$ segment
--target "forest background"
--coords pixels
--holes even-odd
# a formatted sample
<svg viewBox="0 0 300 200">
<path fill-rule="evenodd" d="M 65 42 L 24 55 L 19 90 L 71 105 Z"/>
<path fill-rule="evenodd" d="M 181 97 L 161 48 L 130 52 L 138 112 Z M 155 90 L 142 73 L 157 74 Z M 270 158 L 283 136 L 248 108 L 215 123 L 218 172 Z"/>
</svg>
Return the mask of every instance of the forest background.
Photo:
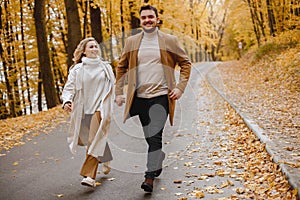
<svg viewBox="0 0 300 200">
<path fill-rule="evenodd" d="M 141 5 L 150 4 L 158 8 L 159 15 L 161 19 L 160 28 L 164 31 L 177 36 L 193 62 L 214 61 L 225 61 L 238 59 L 250 51 L 255 51 L 255 57 L 254 61 L 259 59 L 270 51 L 280 52 L 285 49 L 294 48 L 299 48 L 300 10 L 300 0 L 294 0 L 144 0 L 137 1 L 129 0 L 41 0 L 0 0 L 0 27 L 0 55 L 0 118 L 4 119 L 36 113 L 55 107 L 61 103 L 59 98 L 68 75 L 68 70 L 72 63 L 73 52 L 79 42 L 84 37 L 94 36 L 101 45 L 103 59 L 109 61 L 113 67 L 117 62 L 127 37 L 140 31 L 139 22 L 139 9 Z M 299 66 L 287 65 L 288 67 L 295 69 L 292 73 L 299 75 Z"/>
</svg>

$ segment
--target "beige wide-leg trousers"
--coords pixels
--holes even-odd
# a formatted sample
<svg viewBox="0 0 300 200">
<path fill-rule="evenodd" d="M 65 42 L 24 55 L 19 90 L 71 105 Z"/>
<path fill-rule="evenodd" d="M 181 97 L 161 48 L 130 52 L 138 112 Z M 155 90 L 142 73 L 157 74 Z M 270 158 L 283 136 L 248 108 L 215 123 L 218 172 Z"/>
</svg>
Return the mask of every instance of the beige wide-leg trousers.
<svg viewBox="0 0 300 200">
<path fill-rule="evenodd" d="M 97 178 L 96 177 L 99 161 L 98 159 L 90 155 L 86 154 L 86 158 L 81 169 L 80 175 L 84 176 L 85 177 L 90 177 L 93 179 Z M 98 110 L 92 117 L 91 119 L 89 131 L 89 135 L 87 149 L 88 149 L 92 142 L 96 134 L 100 124 L 101 118 L 100 112 Z"/>
</svg>

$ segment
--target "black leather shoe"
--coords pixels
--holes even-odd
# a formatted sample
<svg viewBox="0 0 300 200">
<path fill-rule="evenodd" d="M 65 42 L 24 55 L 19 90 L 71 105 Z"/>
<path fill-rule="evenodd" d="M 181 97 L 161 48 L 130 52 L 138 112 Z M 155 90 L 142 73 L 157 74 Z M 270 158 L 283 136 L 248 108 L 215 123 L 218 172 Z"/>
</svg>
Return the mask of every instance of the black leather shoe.
<svg viewBox="0 0 300 200">
<path fill-rule="evenodd" d="M 153 190 L 153 179 L 146 178 L 144 182 L 142 183 L 141 188 L 144 189 L 145 192 L 150 192 L 150 194 Z"/>
</svg>

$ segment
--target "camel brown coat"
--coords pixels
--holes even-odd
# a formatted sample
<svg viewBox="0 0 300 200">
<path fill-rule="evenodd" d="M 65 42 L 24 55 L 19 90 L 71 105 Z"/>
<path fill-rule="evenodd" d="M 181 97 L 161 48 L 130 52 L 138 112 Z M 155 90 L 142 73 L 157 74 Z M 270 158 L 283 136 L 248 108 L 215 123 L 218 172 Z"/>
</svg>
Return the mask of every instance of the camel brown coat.
<svg viewBox="0 0 300 200">
<path fill-rule="evenodd" d="M 186 53 L 180 46 L 178 42 L 177 37 L 158 31 L 158 39 L 160 51 L 161 60 L 164 70 L 165 77 L 167 81 L 168 91 L 171 92 L 175 88 L 179 88 L 183 93 L 187 85 L 188 80 L 190 76 L 191 67 L 191 63 Z M 118 65 L 116 69 L 116 95 L 123 95 L 123 88 L 128 80 L 127 94 L 124 112 L 124 122 L 130 117 L 129 113 L 133 100 L 135 94 L 137 75 L 136 71 L 138 60 L 138 53 L 141 42 L 143 36 L 143 32 L 132 36 L 127 39 L 120 59 Z M 169 97 L 169 120 L 171 125 L 173 125 L 173 121 L 175 108 L 175 100 L 171 100 Z M 175 68 L 177 64 L 180 66 L 180 75 L 178 83 L 176 83 L 175 76 Z"/>
</svg>

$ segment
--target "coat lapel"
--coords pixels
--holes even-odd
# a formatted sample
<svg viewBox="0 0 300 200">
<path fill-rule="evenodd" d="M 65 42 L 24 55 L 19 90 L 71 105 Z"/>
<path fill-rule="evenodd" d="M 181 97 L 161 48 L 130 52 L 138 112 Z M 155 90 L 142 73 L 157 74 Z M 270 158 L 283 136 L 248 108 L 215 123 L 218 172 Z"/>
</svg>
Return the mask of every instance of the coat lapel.
<svg viewBox="0 0 300 200">
<path fill-rule="evenodd" d="M 165 40 L 161 32 L 159 30 L 158 32 L 158 38 L 159 46 L 160 50 L 162 50 L 166 51 L 166 45 Z"/>
<path fill-rule="evenodd" d="M 164 37 L 160 31 L 158 31 L 158 40 L 160 51 L 161 61 L 164 67 L 168 66 L 167 56 L 169 55 L 166 54 L 167 50 L 166 42 Z"/>
<path fill-rule="evenodd" d="M 136 58 L 131 60 L 133 61 L 131 62 L 135 62 L 130 64 L 133 64 L 130 66 L 135 67 L 137 67 L 138 61 L 138 53 L 141 43 L 141 41 L 143 37 L 143 32 L 142 32 L 137 35 L 135 36 L 137 37 L 135 41 L 131 41 L 134 43 L 132 43 L 133 49 L 132 47 L 133 51 L 132 53 L 133 58 Z"/>
</svg>

